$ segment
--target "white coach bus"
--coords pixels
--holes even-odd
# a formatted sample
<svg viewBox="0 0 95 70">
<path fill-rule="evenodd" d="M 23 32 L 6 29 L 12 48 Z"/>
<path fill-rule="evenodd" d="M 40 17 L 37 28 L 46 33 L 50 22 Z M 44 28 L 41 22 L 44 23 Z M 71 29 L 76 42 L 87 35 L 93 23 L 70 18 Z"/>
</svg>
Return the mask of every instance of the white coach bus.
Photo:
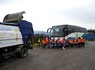
<svg viewBox="0 0 95 70">
<path fill-rule="evenodd" d="M 79 37 L 83 36 L 83 34 L 87 33 L 87 29 L 83 27 L 72 25 L 59 25 L 55 26 L 52 26 L 52 28 L 47 29 L 47 31 L 50 35 L 50 37 L 54 39 L 58 39 L 58 37 L 61 41 L 63 36 L 66 40 L 67 45 L 68 43 L 67 41 L 68 39 L 70 37 L 73 39 L 75 39 Z"/>
</svg>

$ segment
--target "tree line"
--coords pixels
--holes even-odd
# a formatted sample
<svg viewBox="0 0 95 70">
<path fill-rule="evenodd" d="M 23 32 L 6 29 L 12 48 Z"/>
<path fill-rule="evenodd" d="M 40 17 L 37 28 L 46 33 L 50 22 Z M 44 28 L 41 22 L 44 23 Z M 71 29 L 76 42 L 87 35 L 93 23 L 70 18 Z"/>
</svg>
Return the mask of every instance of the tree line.
<svg viewBox="0 0 95 70">
<path fill-rule="evenodd" d="M 95 33 L 95 29 L 88 29 L 87 32 L 90 33 Z"/>
</svg>

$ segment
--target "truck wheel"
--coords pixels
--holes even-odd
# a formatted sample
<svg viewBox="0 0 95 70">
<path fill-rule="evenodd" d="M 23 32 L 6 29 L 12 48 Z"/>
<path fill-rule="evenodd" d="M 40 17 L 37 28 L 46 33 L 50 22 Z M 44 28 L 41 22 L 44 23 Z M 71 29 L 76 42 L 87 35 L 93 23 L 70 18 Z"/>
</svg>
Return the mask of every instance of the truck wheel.
<svg viewBox="0 0 95 70">
<path fill-rule="evenodd" d="M 27 56 L 28 54 L 28 48 L 26 47 L 22 47 L 21 51 L 17 54 L 19 58 L 20 57 L 23 58 Z"/>
</svg>

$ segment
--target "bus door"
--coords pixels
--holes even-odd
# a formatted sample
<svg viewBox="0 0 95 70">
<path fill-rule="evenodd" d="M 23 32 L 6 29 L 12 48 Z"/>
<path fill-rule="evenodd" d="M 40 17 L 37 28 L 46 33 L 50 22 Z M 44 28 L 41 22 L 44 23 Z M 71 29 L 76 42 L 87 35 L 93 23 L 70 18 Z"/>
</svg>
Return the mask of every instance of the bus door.
<svg viewBox="0 0 95 70">
<path fill-rule="evenodd" d="M 68 28 L 64 27 L 63 30 L 63 37 L 67 36 L 68 34 Z"/>
</svg>

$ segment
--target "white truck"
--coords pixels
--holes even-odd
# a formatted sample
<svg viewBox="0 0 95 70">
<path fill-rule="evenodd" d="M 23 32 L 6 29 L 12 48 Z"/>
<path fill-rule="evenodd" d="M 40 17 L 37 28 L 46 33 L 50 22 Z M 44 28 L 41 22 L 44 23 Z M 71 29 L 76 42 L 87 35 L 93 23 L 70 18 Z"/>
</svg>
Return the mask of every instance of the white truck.
<svg viewBox="0 0 95 70">
<path fill-rule="evenodd" d="M 34 40 L 33 39 L 34 31 L 33 30 L 32 23 L 25 20 L 21 20 L 23 19 L 23 16 L 22 15 L 26 12 L 23 11 L 21 12 L 10 14 L 8 14 L 4 17 L 3 22 L 0 22 L 0 57 L 1 57 L 13 54 L 14 53 L 15 53 L 20 57 L 26 57 L 28 53 L 28 49 L 30 44 L 30 41 Z"/>
</svg>

